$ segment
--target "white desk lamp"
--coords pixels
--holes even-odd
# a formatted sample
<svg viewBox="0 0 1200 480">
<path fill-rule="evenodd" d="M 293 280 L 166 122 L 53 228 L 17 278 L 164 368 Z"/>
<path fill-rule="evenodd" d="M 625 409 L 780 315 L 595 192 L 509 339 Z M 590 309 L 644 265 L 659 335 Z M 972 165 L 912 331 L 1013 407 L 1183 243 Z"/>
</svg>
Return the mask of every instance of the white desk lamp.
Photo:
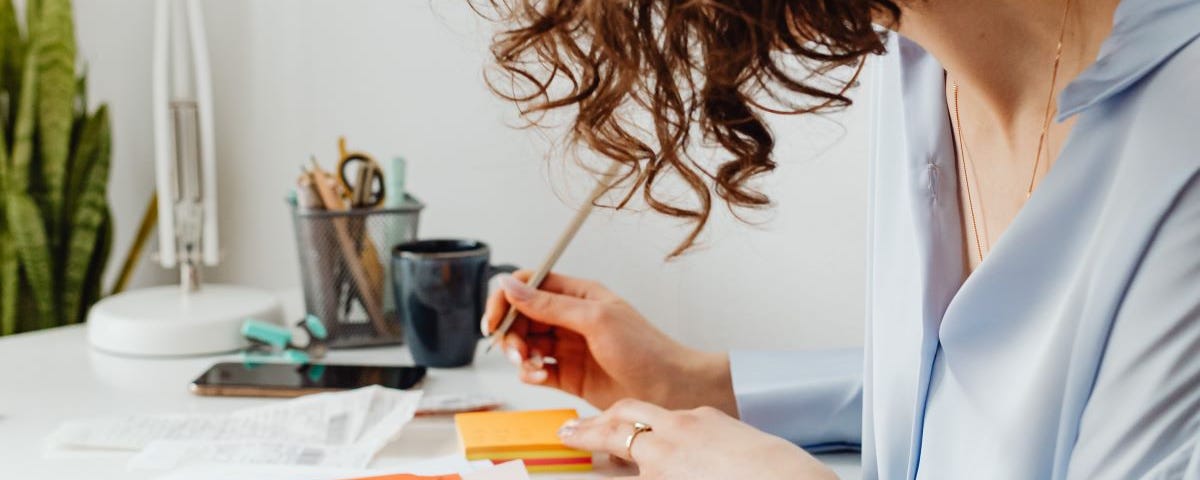
<svg viewBox="0 0 1200 480">
<path fill-rule="evenodd" d="M 199 0 L 156 0 L 154 39 L 153 96 L 156 179 L 158 196 L 159 261 L 164 268 L 180 268 L 180 284 L 135 290 L 108 297 L 94 305 L 88 314 L 88 339 L 96 349 L 120 354 L 150 356 L 193 355 L 233 351 L 247 345 L 239 330 L 245 318 L 283 323 L 279 301 L 271 294 L 255 289 L 225 285 L 201 285 L 200 265 L 216 266 L 220 259 L 217 224 L 216 179 L 212 99 L 206 42 Z"/>
</svg>

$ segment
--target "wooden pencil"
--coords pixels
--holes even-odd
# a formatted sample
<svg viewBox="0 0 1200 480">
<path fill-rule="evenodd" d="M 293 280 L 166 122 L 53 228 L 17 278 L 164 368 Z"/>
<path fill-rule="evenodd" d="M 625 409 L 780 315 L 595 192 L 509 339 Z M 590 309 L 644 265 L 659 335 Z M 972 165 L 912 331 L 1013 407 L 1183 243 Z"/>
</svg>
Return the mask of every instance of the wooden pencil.
<svg viewBox="0 0 1200 480">
<path fill-rule="evenodd" d="M 525 284 L 535 289 L 539 287 L 556 263 L 590 214 L 597 199 L 610 188 L 612 180 L 619 170 L 621 163 L 613 162 L 594 188 L 587 200 L 575 214 L 559 237 L 538 269 Z M 510 306 L 500 325 L 489 337 L 489 344 L 485 352 L 490 352 L 504 337 L 516 319 L 518 312 L 515 306 Z"/>
</svg>

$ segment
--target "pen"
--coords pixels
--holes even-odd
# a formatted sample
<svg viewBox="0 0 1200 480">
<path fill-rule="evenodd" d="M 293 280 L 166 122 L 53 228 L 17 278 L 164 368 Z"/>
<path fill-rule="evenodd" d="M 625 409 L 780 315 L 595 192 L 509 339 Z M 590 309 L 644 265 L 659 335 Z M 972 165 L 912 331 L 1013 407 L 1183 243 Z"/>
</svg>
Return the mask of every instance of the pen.
<svg viewBox="0 0 1200 480">
<path fill-rule="evenodd" d="M 603 175 L 589 196 L 588 199 L 576 213 L 536 272 L 525 284 L 537 290 L 591 212 L 597 199 L 611 187 L 610 179 L 616 175 L 621 164 L 614 162 Z M 490 337 L 485 353 L 490 352 L 493 347 L 502 340 L 515 320 L 518 313 L 515 306 L 510 306 L 498 329 Z"/>
</svg>

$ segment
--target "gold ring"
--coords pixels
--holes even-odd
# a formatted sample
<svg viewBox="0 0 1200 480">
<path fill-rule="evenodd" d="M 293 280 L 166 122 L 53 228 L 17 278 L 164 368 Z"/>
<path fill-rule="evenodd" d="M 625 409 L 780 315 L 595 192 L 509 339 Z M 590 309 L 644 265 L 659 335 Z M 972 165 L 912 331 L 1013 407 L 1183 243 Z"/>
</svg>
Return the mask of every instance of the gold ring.
<svg viewBox="0 0 1200 480">
<path fill-rule="evenodd" d="M 639 434 L 652 431 L 652 427 L 650 425 L 640 422 L 633 422 L 634 431 L 626 438 L 625 444 L 627 456 L 631 460 L 633 460 L 632 451 L 632 446 L 635 439 Z"/>
</svg>

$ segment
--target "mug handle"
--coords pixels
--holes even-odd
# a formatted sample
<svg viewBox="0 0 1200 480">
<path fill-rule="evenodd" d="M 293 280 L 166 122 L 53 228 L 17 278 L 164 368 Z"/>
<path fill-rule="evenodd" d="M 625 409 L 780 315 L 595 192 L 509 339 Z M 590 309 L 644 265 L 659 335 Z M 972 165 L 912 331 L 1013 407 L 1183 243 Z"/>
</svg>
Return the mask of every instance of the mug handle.
<svg viewBox="0 0 1200 480">
<path fill-rule="evenodd" d="M 514 265 L 508 264 L 502 264 L 500 265 L 489 265 L 486 277 L 489 282 L 493 276 L 499 274 L 510 274 L 520 269 L 520 268 Z"/>
</svg>

